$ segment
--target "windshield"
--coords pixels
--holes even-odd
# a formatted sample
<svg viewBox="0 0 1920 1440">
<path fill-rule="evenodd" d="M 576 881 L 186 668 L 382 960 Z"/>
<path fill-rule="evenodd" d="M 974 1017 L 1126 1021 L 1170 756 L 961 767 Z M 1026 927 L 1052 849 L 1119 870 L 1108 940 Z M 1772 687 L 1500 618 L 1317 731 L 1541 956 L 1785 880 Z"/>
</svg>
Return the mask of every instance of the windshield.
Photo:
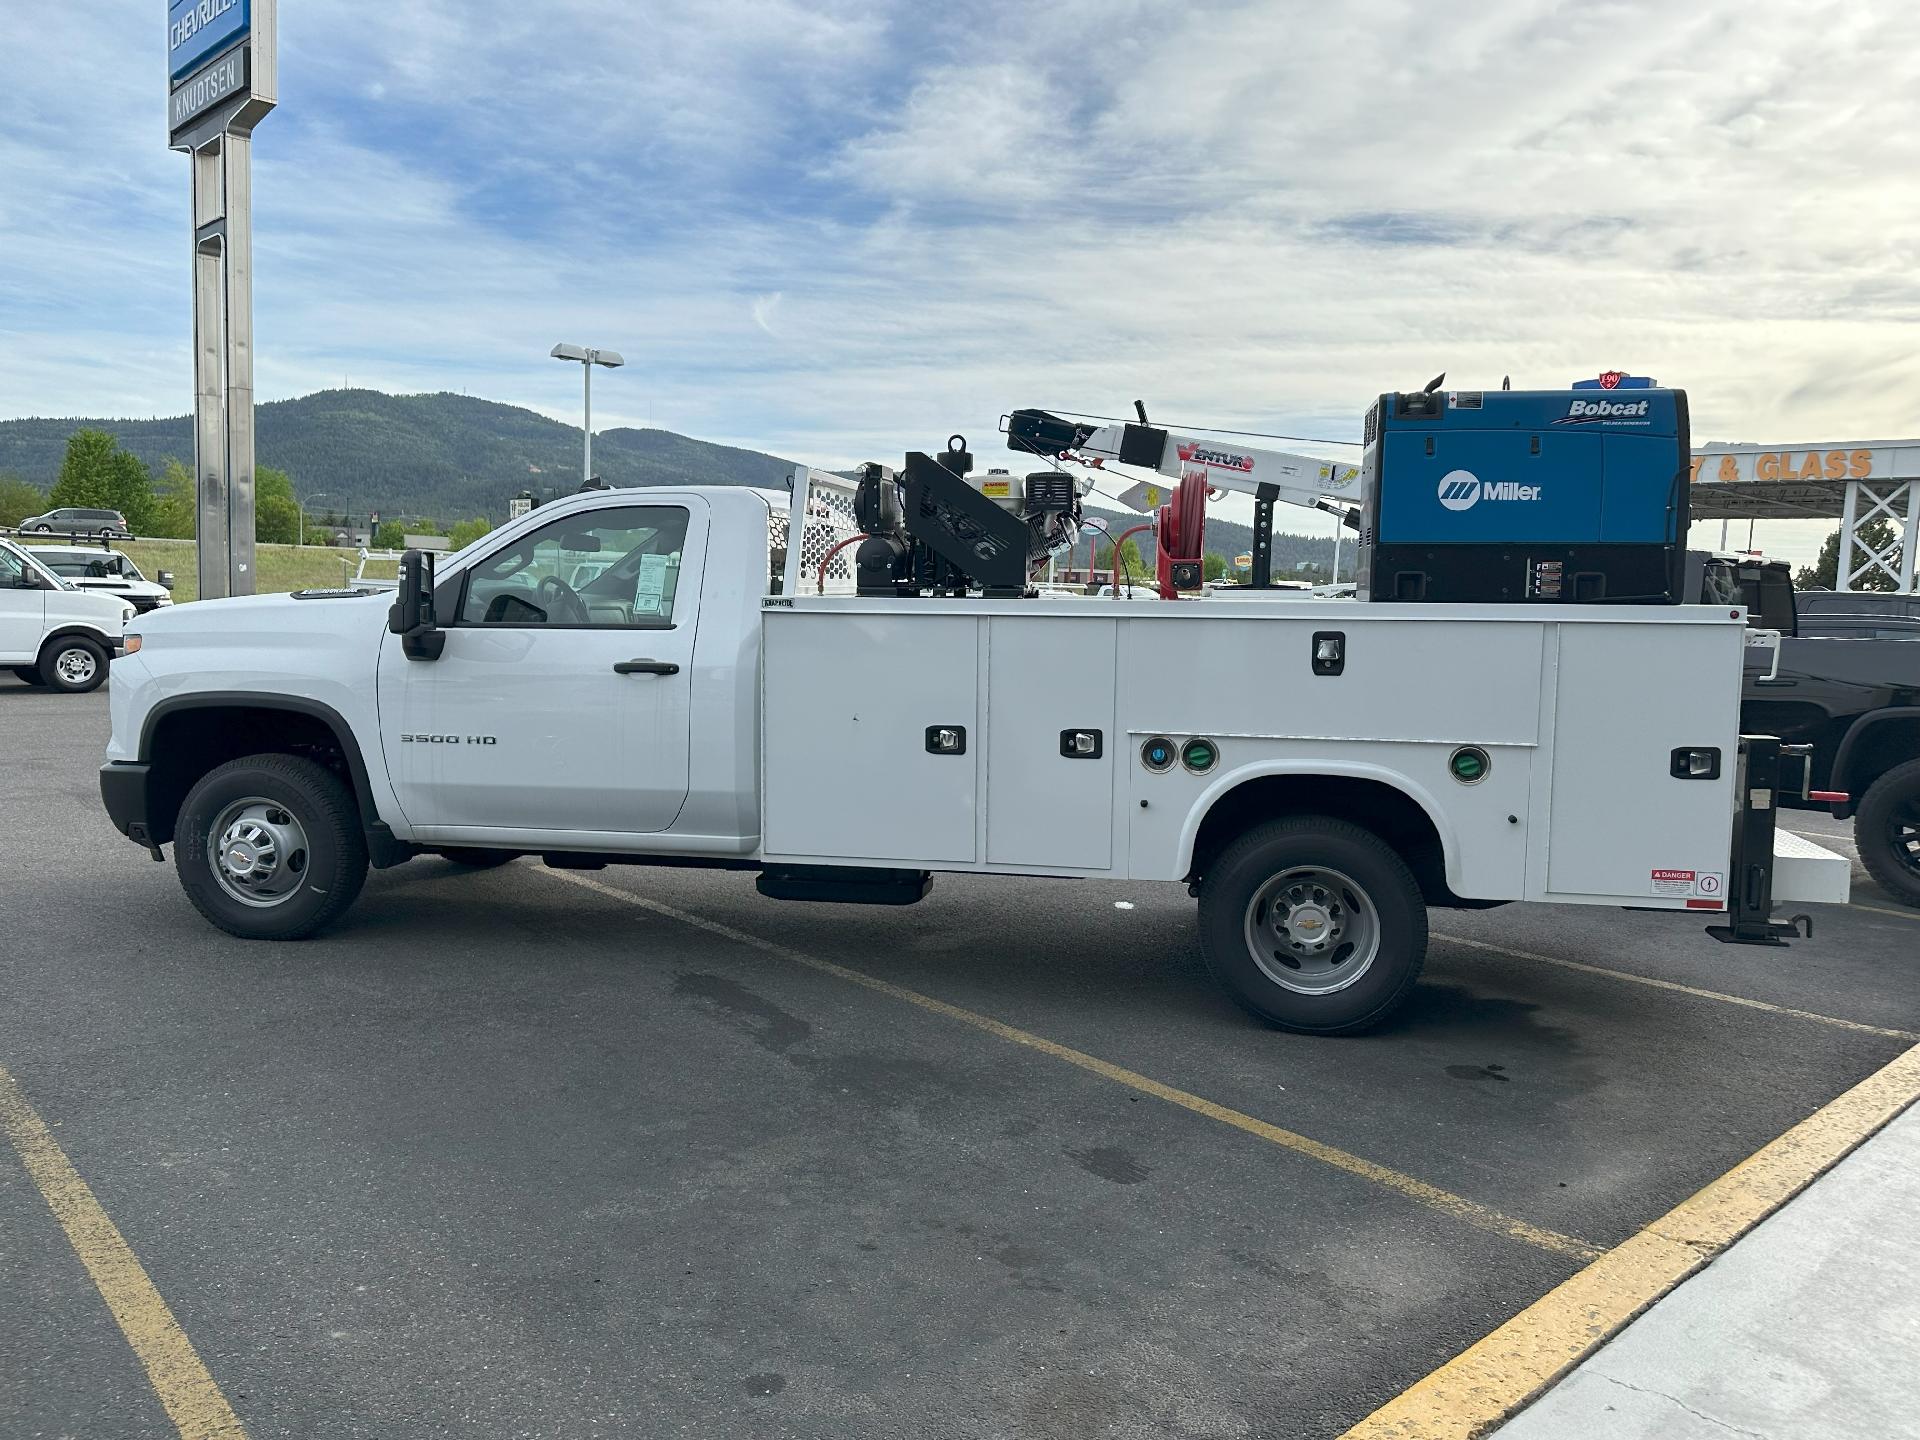
<svg viewBox="0 0 1920 1440">
<path fill-rule="evenodd" d="M 88 553 L 38 551 L 35 557 L 56 574 L 69 579 L 120 579 L 137 581 L 145 579 L 129 559 L 116 552 Z"/>
<path fill-rule="evenodd" d="M 0 572 L 10 572 L 15 576 L 24 568 L 40 575 L 54 588 L 71 591 L 77 588 L 36 560 L 27 551 L 0 539 Z"/>
</svg>

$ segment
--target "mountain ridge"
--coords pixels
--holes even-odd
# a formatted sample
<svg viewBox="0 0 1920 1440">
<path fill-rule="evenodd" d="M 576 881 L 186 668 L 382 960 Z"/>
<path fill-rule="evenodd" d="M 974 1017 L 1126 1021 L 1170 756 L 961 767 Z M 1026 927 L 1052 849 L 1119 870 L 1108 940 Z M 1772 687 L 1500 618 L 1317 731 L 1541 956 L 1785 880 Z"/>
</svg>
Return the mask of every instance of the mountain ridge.
<svg viewBox="0 0 1920 1440">
<path fill-rule="evenodd" d="M 301 499 L 321 498 L 326 512 L 430 517 L 445 525 L 476 515 L 503 522 L 510 497 L 527 488 L 543 498 L 577 488 L 581 453 L 581 429 L 514 405 L 445 391 L 403 395 L 363 389 L 336 389 L 256 406 L 256 453 L 260 464 L 287 470 Z M 596 473 L 615 487 L 673 484 L 734 484 L 784 489 L 795 462 L 762 452 L 695 439 L 662 429 L 621 427 L 594 433 L 593 457 Z M 0 421 L 0 476 L 15 473 L 45 491 L 56 479 L 69 435 L 82 426 L 106 430 L 157 473 L 166 458 L 190 460 L 193 450 L 192 418 L 182 415 L 141 420 L 37 417 Z M 1331 537 L 1275 531 L 1275 570 L 1292 570 L 1308 560 L 1325 567 L 1332 557 Z M 1230 558 L 1250 548 L 1251 527 L 1210 515 L 1205 548 Z M 1104 517 L 1126 517 L 1123 509 L 1094 505 Z"/>
</svg>

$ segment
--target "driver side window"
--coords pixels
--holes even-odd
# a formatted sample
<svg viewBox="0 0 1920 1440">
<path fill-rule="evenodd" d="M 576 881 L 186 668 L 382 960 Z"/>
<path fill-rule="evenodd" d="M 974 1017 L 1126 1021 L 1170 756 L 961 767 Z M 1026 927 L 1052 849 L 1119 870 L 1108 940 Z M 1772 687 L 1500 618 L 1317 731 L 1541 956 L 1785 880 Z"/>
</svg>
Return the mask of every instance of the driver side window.
<svg viewBox="0 0 1920 1440">
<path fill-rule="evenodd" d="M 460 625 L 504 626 L 666 628 L 672 625 L 680 563 L 688 526 L 688 511 L 676 506 L 632 506 L 563 518 L 532 532 L 485 559 L 468 572 L 458 619 Z"/>
</svg>

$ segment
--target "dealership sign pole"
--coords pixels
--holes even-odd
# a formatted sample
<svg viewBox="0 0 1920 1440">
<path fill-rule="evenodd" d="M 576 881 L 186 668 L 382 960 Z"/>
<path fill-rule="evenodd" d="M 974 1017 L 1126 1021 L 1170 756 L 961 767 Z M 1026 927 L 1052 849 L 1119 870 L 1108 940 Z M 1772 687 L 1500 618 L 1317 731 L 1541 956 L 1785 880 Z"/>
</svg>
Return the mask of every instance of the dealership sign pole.
<svg viewBox="0 0 1920 1440">
<path fill-rule="evenodd" d="M 254 592 L 255 481 L 251 259 L 251 139 L 253 129 L 277 98 L 275 0 L 171 0 L 168 11 L 168 147 L 190 154 L 193 227 L 193 340 L 195 375 L 195 446 L 199 591 L 203 599 Z"/>
</svg>

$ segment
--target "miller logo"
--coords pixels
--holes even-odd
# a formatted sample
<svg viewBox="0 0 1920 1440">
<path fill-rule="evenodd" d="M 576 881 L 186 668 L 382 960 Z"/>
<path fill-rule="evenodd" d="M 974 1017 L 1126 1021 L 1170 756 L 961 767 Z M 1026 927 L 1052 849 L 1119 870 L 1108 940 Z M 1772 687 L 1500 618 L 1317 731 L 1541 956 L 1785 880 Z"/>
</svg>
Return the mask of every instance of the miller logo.
<svg viewBox="0 0 1920 1440">
<path fill-rule="evenodd" d="M 1526 485 L 1511 481 L 1484 482 L 1467 470 L 1453 470 L 1442 477 L 1437 488 L 1437 497 L 1444 508 L 1456 512 L 1472 509 L 1481 499 L 1489 501 L 1521 501 L 1536 502 L 1541 499 L 1542 486 Z"/>
<path fill-rule="evenodd" d="M 1472 508 L 1480 497 L 1480 485 L 1476 476 L 1466 470 L 1454 470 L 1441 477 L 1438 488 L 1438 498 L 1441 504 L 1450 511 L 1462 511 Z"/>
</svg>

